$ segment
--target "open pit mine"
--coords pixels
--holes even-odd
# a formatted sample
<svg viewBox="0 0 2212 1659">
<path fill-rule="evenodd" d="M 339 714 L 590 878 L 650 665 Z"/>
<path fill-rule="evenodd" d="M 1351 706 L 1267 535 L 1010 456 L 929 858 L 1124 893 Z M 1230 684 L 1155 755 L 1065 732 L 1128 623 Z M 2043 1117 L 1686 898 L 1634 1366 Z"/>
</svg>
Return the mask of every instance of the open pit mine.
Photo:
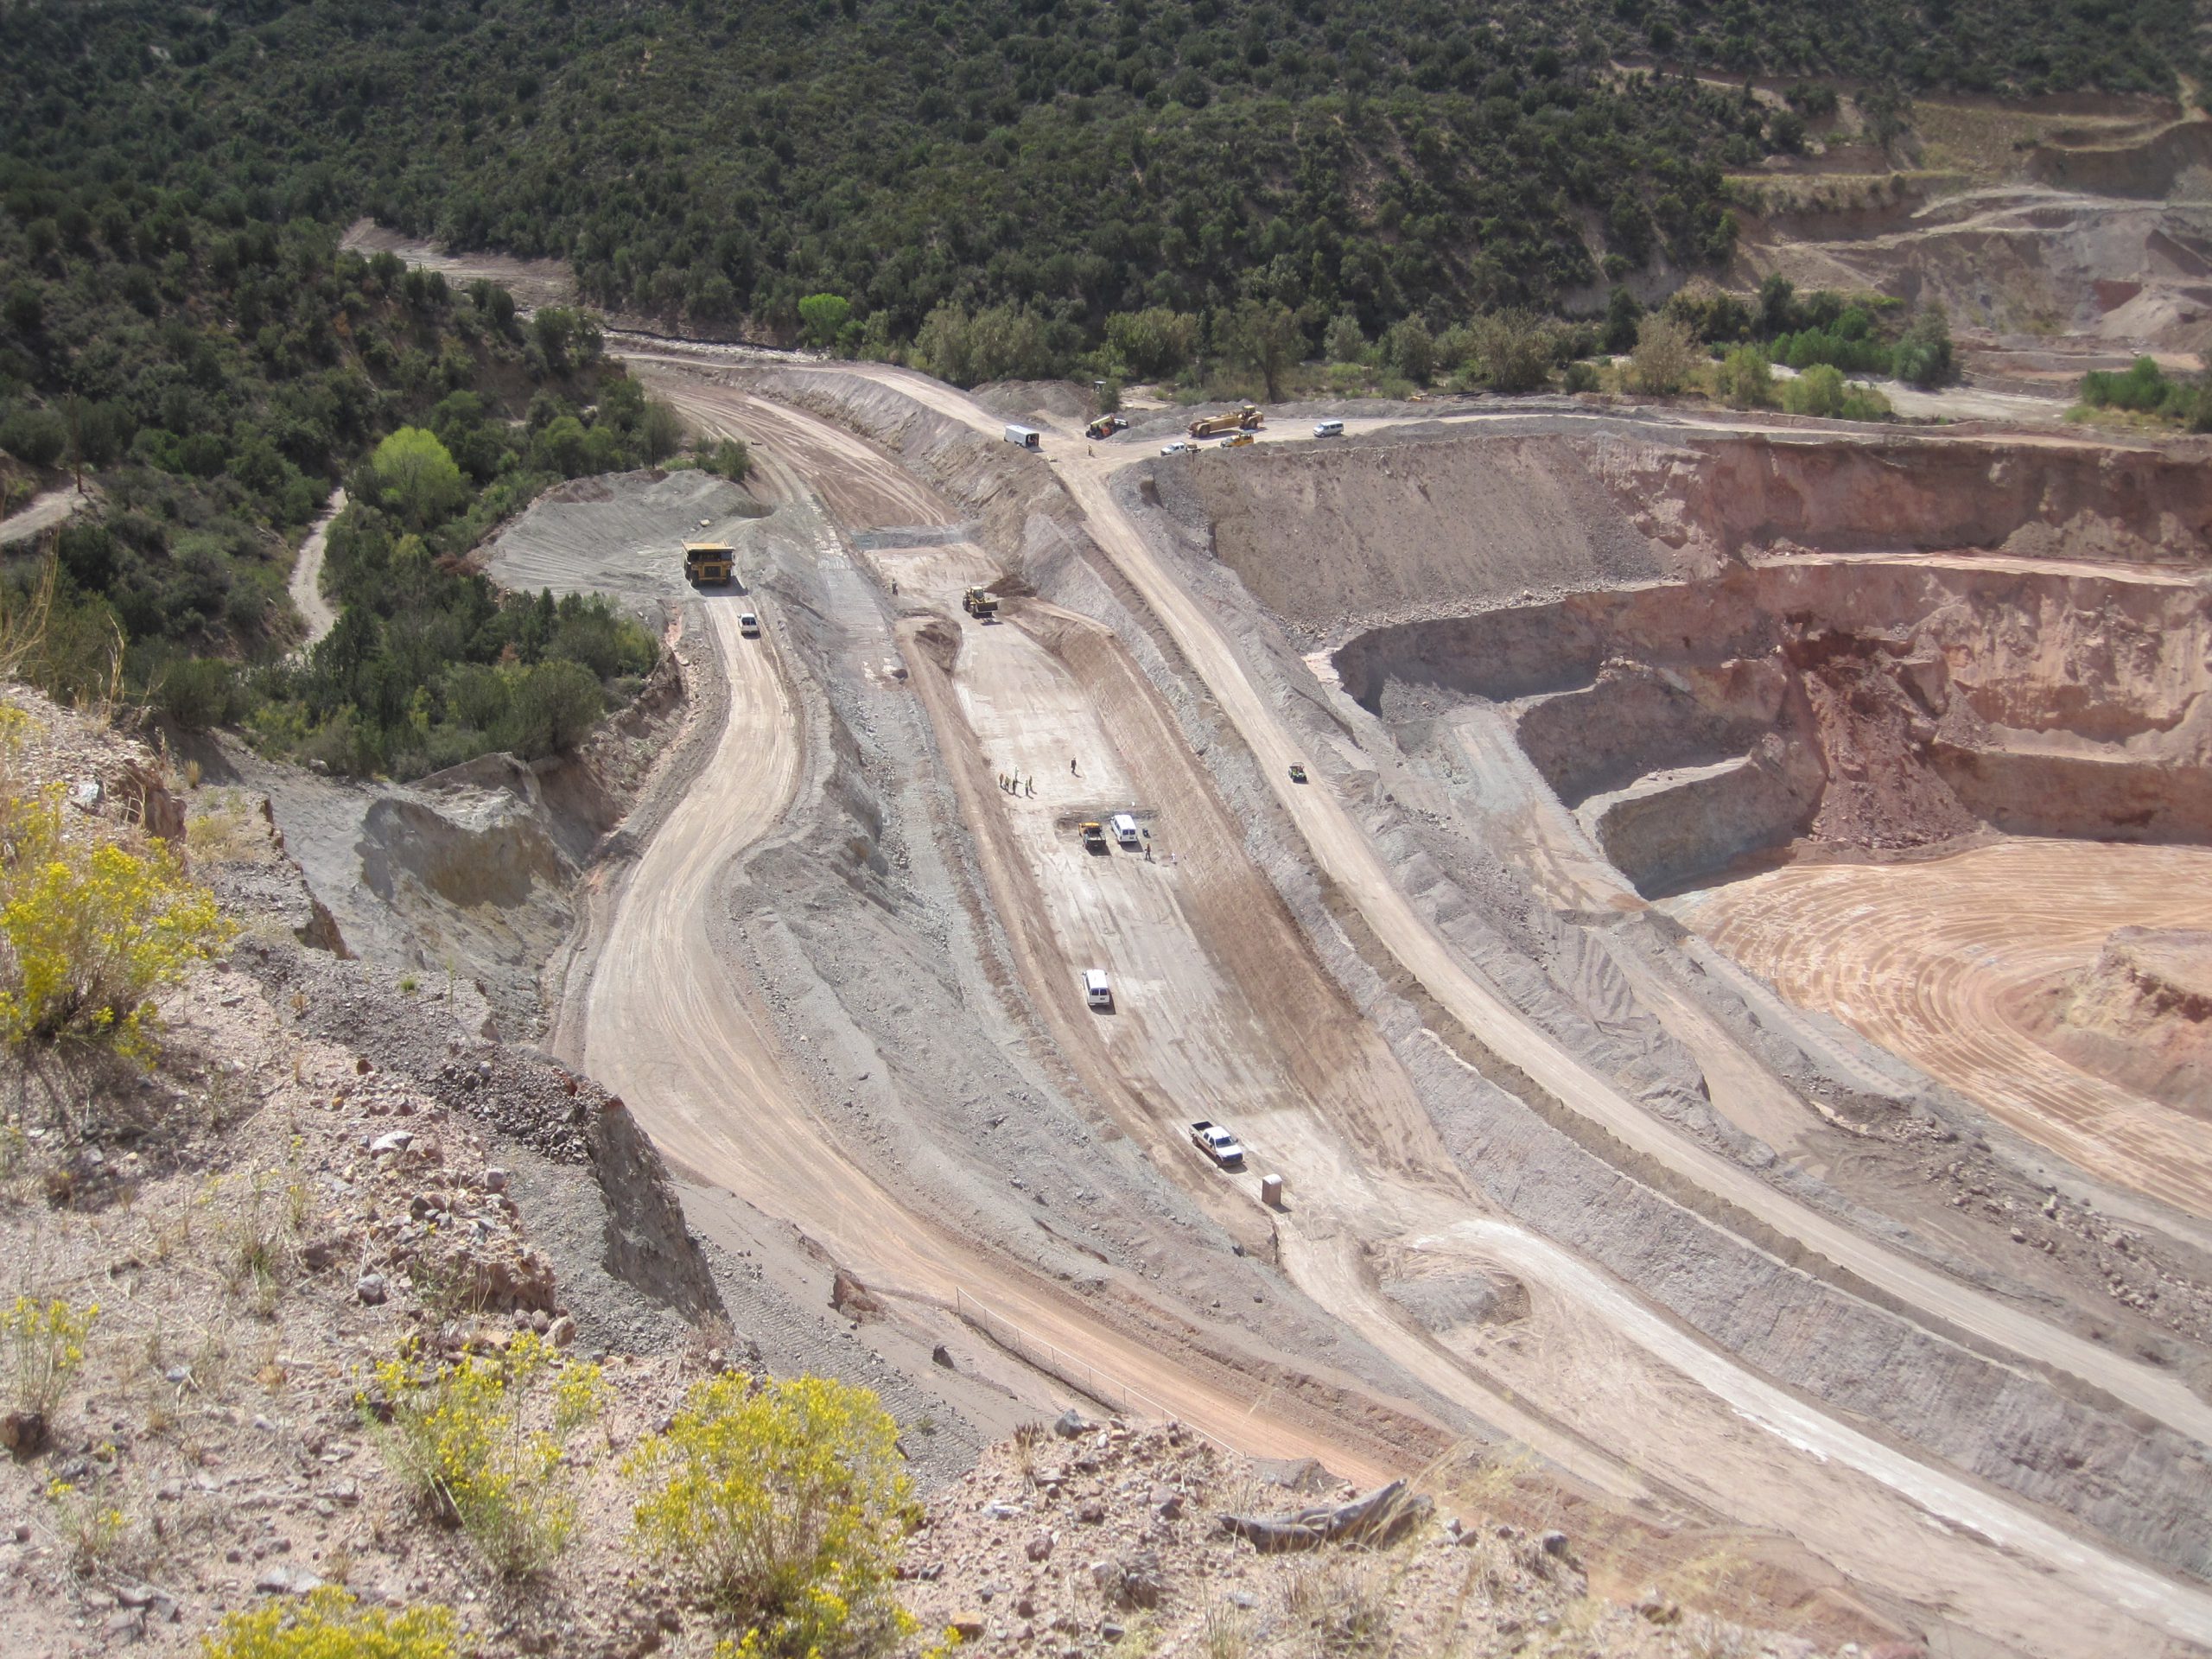
<svg viewBox="0 0 2212 1659">
<path fill-rule="evenodd" d="M 1066 387 L 958 391 L 915 374 L 633 342 L 632 367 L 699 427 L 755 447 L 754 502 L 710 505 L 737 566 L 729 593 L 686 589 L 673 550 L 700 531 L 701 486 L 630 483 L 533 509 L 495 550 L 503 580 L 618 593 L 668 619 L 698 699 L 659 791 L 589 880 L 549 1041 L 624 1096 L 683 1177 L 694 1224 L 736 1250 L 790 1230 L 900 1353 L 935 1352 L 943 1397 L 988 1429 L 1017 1402 L 1174 1418 L 1223 1445 L 1372 1481 L 1474 1460 L 1520 1471 L 1618 1545 L 1617 1577 L 1710 1554 L 1757 1565 L 1764 1601 L 1821 1639 L 1966 1653 L 2182 1653 L 2212 1640 L 2212 1158 L 2203 1142 L 2212 928 L 2211 476 L 2197 448 L 1968 426 L 1901 434 L 1526 402 L 1357 410 L 1322 442 L 1294 410 L 1234 451 L 1162 454 L 1187 416 L 1142 410 L 1102 438 Z"/>
</svg>

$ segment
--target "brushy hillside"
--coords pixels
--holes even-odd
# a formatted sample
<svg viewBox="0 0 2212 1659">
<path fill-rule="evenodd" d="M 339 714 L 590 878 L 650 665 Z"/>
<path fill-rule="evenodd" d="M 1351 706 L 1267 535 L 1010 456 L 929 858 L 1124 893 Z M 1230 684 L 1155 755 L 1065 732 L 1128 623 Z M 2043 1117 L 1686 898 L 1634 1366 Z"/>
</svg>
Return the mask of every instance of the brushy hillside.
<svg viewBox="0 0 2212 1659">
<path fill-rule="evenodd" d="M 798 330 L 801 297 L 828 290 L 852 299 L 851 344 L 909 340 L 938 304 L 1034 306 L 1043 326 L 1093 340 L 1107 315 L 1154 305 L 1200 313 L 1256 297 L 1319 322 L 1348 310 L 1371 333 L 1408 314 L 1558 300 L 1657 259 L 1690 267 L 1725 258 L 1733 236 L 1720 173 L 1798 141 L 1802 121 L 1672 68 L 1850 77 L 1885 88 L 1883 108 L 1917 85 L 2031 92 L 2080 87 L 2168 92 L 2196 58 L 2190 8 L 2180 0 L 2101 0 L 2061 9 L 1993 0 L 1834 7 L 1801 0 L 1573 0 L 1550 6 L 1257 0 L 1093 5 L 1073 0 L 822 0 L 811 4 L 572 6 L 543 0 L 186 7 L 127 0 L 100 7 L 16 4 L 0 48 L 0 126 L 9 155 L 220 198 L 244 220 L 373 216 L 453 243 L 570 258 L 589 297 L 692 322 Z"/>
</svg>

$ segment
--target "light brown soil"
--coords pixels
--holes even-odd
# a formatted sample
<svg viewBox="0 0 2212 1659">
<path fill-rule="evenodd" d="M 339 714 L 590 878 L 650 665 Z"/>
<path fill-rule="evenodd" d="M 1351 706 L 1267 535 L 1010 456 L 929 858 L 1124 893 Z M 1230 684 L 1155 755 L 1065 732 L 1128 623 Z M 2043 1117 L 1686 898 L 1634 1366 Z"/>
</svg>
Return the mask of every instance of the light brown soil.
<svg viewBox="0 0 2212 1659">
<path fill-rule="evenodd" d="M 2021 1016 L 2060 1055 L 2083 1070 L 2171 1106 L 2203 1116 L 2212 1116 L 2212 932 L 2167 928 L 2124 927 L 2109 935 L 2092 967 L 2037 995 Z"/>
<path fill-rule="evenodd" d="M 2005 1122 L 2082 1166 L 2199 1215 L 2212 1214 L 2212 1161 L 2196 1120 L 2070 1064 L 2044 1044 L 2034 1011 L 2037 993 L 2091 969 L 2117 928 L 2212 926 L 2212 849 L 2050 841 L 2009 841 L 1944 858 L 1900 865 L 1800 865 L 1732 883 L 1681 901 L 1678 912 L 1726 952 L 1772 981 L 1792 1001 L 1828 1012 L 1948 1082 Z"/>
</svg>

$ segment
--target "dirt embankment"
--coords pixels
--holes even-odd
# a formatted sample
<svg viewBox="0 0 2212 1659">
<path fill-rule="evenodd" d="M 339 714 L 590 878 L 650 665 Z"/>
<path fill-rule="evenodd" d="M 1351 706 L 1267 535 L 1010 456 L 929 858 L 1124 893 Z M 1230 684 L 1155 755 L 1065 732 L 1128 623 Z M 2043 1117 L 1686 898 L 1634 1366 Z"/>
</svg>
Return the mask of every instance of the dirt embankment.
<svg viewBox="0 0 2212 1659">
<path fill-rule="evenodd" d="M 2074 1065 L 2171 1106 L 2212 1116 L 2212 931 L 2127 927 L 2111 933 L 2093 965 L 2075 976 L 2024 999 L 2021 1025 Z"/>
<path fill-rule="evenodd" d="M 2137 449 L 2069 442 L 1902 438 L 1740 439 L 1700 439 L 1687 446 L 1621 442 L 1596 449 L 1591 462 L 1631 524 L 1657 542 L 1696 557 L 1708 572 L 1719 557 L 1802 550 L 1831 553 L 1982 549 L 2018 556 L 2139 563 L 2199 562 L 2212 521 L 2212 470 L 2198 444 Z"/>
<path fill-rule="evenodd" d="M 1821 1399 L 1866 1414 L 1944 1459 L 2013 1490 L 2050 1501 L 2168 1561 L 2201 1561 L 2205 1542 L 2190 1516 L 2197 1503 L 2195 1465 L 2173 1437 L 2140 1434 L 2099 1408 L 1944 1342 L 1698 1220 L 1569 1138 L 1529 1105 L 1445 1057 L 1421 1033 L 1437 1028 L 1433 1007 L 1407 1005 L 1377 980 L 1341 931 L 1351 921 L 1313 890 L 1310 874 L 1262 823 L 1247 823 L 1244 837 L 1334 974 L 1388 1038 L 1465 1177 L 1503 1208 L 1643 1288 L 1719 1346 Z M 1084 610 L 1113 630 L 1173 709 L 1186 741 L 1204 753 L 1226 801 L 1251 807 L 1256 798 L 1243 752 L 1224 741 L 1107 571 L 1065 556 L 1074 543 L 1047 471 L 999 444 L 963 444 L 944 423 L 880 384 L 809 376 L 796 397 L 891 445 L 966 506 L 994 513 L 1006 534 L 986 542 L 1008 568 L 1046 575 L 1044 598 Z M 1470 895 L 1414 850 L 1408 876 L 1454 907 L 1441 926 L 1515 994 L 1564 1000 L 1520 944 L 1549 920 L 1522 911 L 1509 939 L 1476 910 L 1494 902 L 1487 890 Z M 1624 989 L 1605 1014 L 1560 1010 L 1591 1028 L 1576 1038 L 1581 1052 L 1604 1053 L 1609 1033 L 1633 1033 L 1637 1014 Z M 2059 1446 L 2085 1456 L 2098 1472 L 2050 1475 Z M 2019 1430 L 2001 1447 L 1986 1433 L 1999 1420 Z M 1942 1378 L 1901 1392 L 1896 1377 Z M 941 662 L 946 640 L 939 633 L 931 661 Z M 1695 1257 L 1696 1272 L 1668 1266 Z"/>
<path fill-rule="evenodd" d="M 1356 630 L 1482 610 L 1573 592 L 1720 574 L 1732 560 L 1774 553 L 1987 550 L 2019 556 L 2161 563 L 2197 560 L 2212 522 L 2212 473 L 2196 448 L 2123 449 L 2063 442 L 1844 436 L 1663 438 L 1625 423 L 1601 429 L 1497 435 L 1449 431 L 1415 442 L 1208 454 L 1156 474 L 1154 488 L 1170 515 L 1210 537 L 1211 551 L 1295 638 L 1337 641 Z"/>
</svg>

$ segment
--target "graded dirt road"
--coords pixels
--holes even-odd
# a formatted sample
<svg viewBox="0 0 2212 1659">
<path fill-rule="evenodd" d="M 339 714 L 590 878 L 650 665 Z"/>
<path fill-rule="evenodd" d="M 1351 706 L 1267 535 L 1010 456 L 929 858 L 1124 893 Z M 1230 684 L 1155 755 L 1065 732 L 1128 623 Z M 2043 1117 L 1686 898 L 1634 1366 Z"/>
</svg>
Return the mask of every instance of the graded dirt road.
<svg viewBox="0 0 2212 1659">
<path fill-rule="evenodd" d="M 721 888 L 744 850 L 778 823 L 798 785 L 804 764 L 799 717 L 771 620 L 766 638 L 741 639 L 735 626 L 742 599 L 716 594 L 702 604 L 728 686 L 728 714 L 709 760 L 613 898 L 608 927 L 594 963 L 576 1058 L 626 1101 L 664 1153 L 680 1166 L 800 1227 L 879 1289 L 944 1306 L 960 1290 L 1215 1437 L 1263 1455 L 1317 1458 L 1354 1478 L 1375 1482 L 1394 1472 L 1364 1442 L 1312 1431 L 1260 1405 L 1227 1378 L 1215 1382 L 1155 1344 L 1128 1338 L 1029 1276 L 987 1260 L 944 1228 L 903 1207 L 839 1149 L 836 1134 L 808 1109 L 809 1091 L 786 1071 L 773 1037 L 750 1005 L 716 931 Z"/>
<path fill-rule="evenodd" d="M 1288 781 L 1288 766 L 1309 758 L 1281 716 L 1262 695 L 1232 645 L 1201 605 L 1173 580 L 1107 487 L 1112 472 L 1140 457 L 1131 454 L 1085 455 L 1081 439 L 1049 434 L 1045 448 L 1105 552 L 1139 591 L 1235 727 L 1315 858 L 1401 965 L 1481 1042 L 1560 1101 L 1635 1151 L 1918 1311 L 2023 1357 L 2091 1382 L 2200 1442 L 2212 1446 L 2212 1409 L 2180 1380 L 2082 1338 L 1910 1260 L 1783 1194 L 1753 1173 L 1681 1135 L 1545 1033 L 1453 954 L 1398 888 L 1376 849 L 1323 777 L 1305 786 Z M 1003 423 L 951 387 L 902 371 L 873 368 L 865 372 L 980 431 L 995 434 Z"/>
<path fill-rule="evenodd" d="M 17 512 L 0 520 L 0 545 L 10 545 L 65 523 L 83 499 L 73 483 L 52 488 L 37 495 Z"/>
<path fill-rule="evenodd" d="M 1075 1014 L 1091 1032 L 1061 1040 L 1071 1057 L 1103 1056 L 1103 1094 L 1122 1096 L 1125 1122 L 1166 1157 L 1176 1156 L 1183 1101 L 1221 1101 L 1265 1166 L 1293 1172 L 1292 1213 L 1276 1223 L 1284 1266 L 1301 1287 L 1431 1385 L 1495 1417 L 1499 1390 L 1481 1376 L 1503 1375 L 1552 1414 L 1605 1424 L 1601 1435 L 1744 1520 L 1791 1531 L 1907 1593 L 1953 1605 L 1979 1627 L 2033 1643 L 2093 1592 L 2142 1611 L 2158 1628 L 2212 1636 L 2212 1600 L 2123 1562 L 2008 1503 L 1856 1433 L 1758 1379 L 1521 1227 L 1476 1218 L 1464 1196 L 1431 1185 L 1439 1158 L 1393 1170 L 1377 1164 L 1421 1137 L 1402 1121 L 1333 1125 L 1344 1098 L 1317 1110 L 1281 1060 L 1297 1039 L 1278 1032 L 1222 946 L 1230 933 L 1203 915 L 1205 861 L 1243 862 L 1235 831 L 1197 834 L 1198 804 L 1174 781 L 1176 735 L 1144 728 L 1084 620 L 1027 601 L 1011 607 L 1014 621 L 986 628 L 948 614 L 969 557 L 897 548 L 874 556 L 901 575 L 901 602 L 934 598 L 942 607 L 929 658 L 957 661 L 950 696 L 933 709 L 944 745 L 971 762 L 963 816 L 1002 855 L 994 893 L 1015 929 L 1042 929 L 1026 972 L 1040 1002 L 1074 1007 L 1080 966 L 1108 966 L 1122 998 L 1113 1015 Z M 1396 1237 L 1402 1249 L 1471 1267 L 1506 1263 L 1536 1290 L 1535 1350 L 1523 1356 L 1426 1346 L 1379 1307 L 1368 1274 L 1344 1250 Z M 836 486 L 879 524 L 920 507 L 884 457 L 810 419 L 711 391 L 691 404 L 744 420 L 748 439 L 867 471 Z M 1963 1537 L 1867 1561 L 1862 1543 L 1915 1530 L 1898 1498 L 2037 1558 L 2049 1579 L 1997 1573 Z M 1080 853 L 1071 835 L 1077 818 L 1122 806 L 1147 814 L 1156 855 Z M 1560 1436 L 1541 1421 L 1523 1436 L 1548 1451 Z M 1373 1111 L 1386 1096 L 1355 1087 L 1339 1092 Z M 926 699 L 930 665 L 909 651 Z M 1236 1185 L 1199 1167 L 1194 1183 Z M 1023 779 L 1018 793 L 994 785 L 1010 774 Z"/>
<path fill-rule="evenodd" d="M 1796 865 L 1690 895 L 1668 907 L 1800 1005 L 1827 1011 L 1962 1091 L 2000 1120 L 2087 1169 L 2200 1216 L 2212 1215 L 2212 1156 L 2198 1120 L 2069 1065 L 2019 1026 L 2026 995 L 2090 965 L 2110 932 L 2121 926 L 2212 926 L 2212 849 L 2016 839 L 1935 860 L 1897 865 Z"/>
<path fill-rule="evenodd" d="M 336 614 L 321 594 L 321 580 L 329 528 L 348 503 L 346 490 L 337 489 L 299 549 L 288 588 L 293 604 L 306 624 L 306 632 L 297 649 L 303 652 L 327 634 L 337 620 Z"/>
</svg>

